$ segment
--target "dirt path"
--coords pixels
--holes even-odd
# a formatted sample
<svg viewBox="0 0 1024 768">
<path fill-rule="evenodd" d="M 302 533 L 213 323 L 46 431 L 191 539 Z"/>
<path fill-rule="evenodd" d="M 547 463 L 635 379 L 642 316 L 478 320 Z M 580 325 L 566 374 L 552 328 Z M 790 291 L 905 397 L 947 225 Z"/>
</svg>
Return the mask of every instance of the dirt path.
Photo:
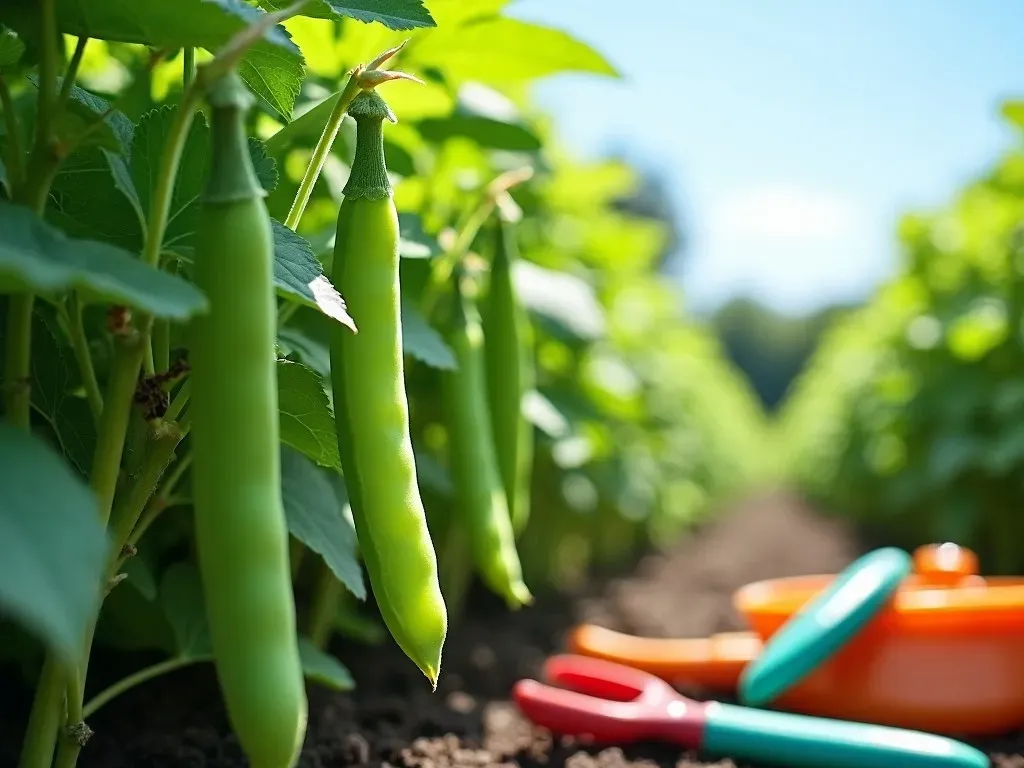
<svg viewBox="0 0 1024 768">
<path fill-rule="evenodd" d="M 521 676 L 535 676 L 547 654 L 560 650 L 564 632 L 580 619 L 650 636 L 696 636 L 743 627 L 731 607 L 731 593 L 742 584 L 761 578 L 837 571 L 860 553 L 856 543 L 840 523 L 823 519 L 786 494 L 772 494 L 745 501 L 667 554 L 646 556 L 629 577 L 613 580 L 574 600 L 545 600 L 532 609 L 510 616 L 497 605 L 479 610 L 473 621 L 452 629 L 439 691 L 432 695 L 419 673 L 394 648 L 337 647 L 339 656 L 355 675 L 359 690 L 352 696 L 312 691 L 309 733 L 300 766 L 307 768 L 390 765 L 399 768 L 484 768 L 519 765 L 523 768 L 653 768 L 736 767 L 732 762 L 703 763 L 668 746 L 644 745 L 625 749 L 585 750 L 569 742 L 557 742 L 524 721 L 507 701 L 509 687 Z M 183 671 L 131 693 L 98 714 L 92 724 L 97 733 L 82 755 L 80 768 L 234 768 L 246 765 L 225 726 L 209 666 Z M 1024 768 L 1024 738 L 1013 737 L 1004 744 L 986 743 L 998 768 Z"/>
</svg>

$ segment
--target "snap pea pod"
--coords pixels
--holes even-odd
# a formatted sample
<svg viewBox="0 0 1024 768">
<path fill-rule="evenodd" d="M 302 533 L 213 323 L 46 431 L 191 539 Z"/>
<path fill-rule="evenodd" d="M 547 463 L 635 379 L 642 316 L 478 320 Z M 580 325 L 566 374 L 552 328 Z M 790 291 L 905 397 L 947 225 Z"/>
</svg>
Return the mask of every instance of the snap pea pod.
<svg viewBox="0 0 1024 768">
<path fill-rule="evenodd" d="M 331 274 L 360 330 L 354 335 L 339 326 L 331 337 L 330 354 L 339 451 L 360 548 L 382 617 L 396 642 L 436 688 L 447 629 L 447 612 L 439 584 L 437 562 L 419 490 L 410 432 L 404 370 L 400 301 L 398 220 L 384 158 L 382 124 L 395 118 L 382 98 L 373 90 L 356 95 L 348 111 L 357 125 L 356 150 L 339 215 Z"/>
<path fill-rule="evenodd" d="M 450 450 L 451 470 L 456 490 L 456 502 L 467 526 L 475 565 L 485 584 L 504 599 L 513 610 L 531 602 L 533 597 L 524 583 L 506 496 L 501 480 L 487 405 L 483 351 L 484 337 L 479 314 L 473 297 L 464 294 L 474 292 L 471 282 L 457 276 L 456 291 L 448 338 L 458 365 L 456 370 L 444 372 L 442 390 Z"/>
<path fill-rule="evenodd" d="M 530 505 L 530 480 L 533 455 L 533 428 L 523 414 L 523 398 L 534 384 L 532 327 L 516 293 L 512 278 L 512 265 L 518 255 L 513 224 L 499 214 L 494 229 L 494 252 L 487 295 L 482 307 L 487 396 L 498 464 L 510 511 L 514 533 L 520 533 L 528 520 Z"/>
<path fill-rule="evenodd" d="M 248 149 L 243 117 L 253 98 L 233 72 L 213 84 L 207 97 L 211 108 L 211 171 L 200 210 L 196 242 L 194 280 L 209 300 L 209 312 L 191 323 L 191 407 L 194 456 L 192 479 L 197 550 L 215 664 L 230 722 L 253 768 L 290 768 L 295 764 L 306 730 L 307 703 L 299 653 L 281 484 L 278 395 L 275 364 L 276 302 L 273 280 L 273 239 L 270 221 Z"/>
</svg>

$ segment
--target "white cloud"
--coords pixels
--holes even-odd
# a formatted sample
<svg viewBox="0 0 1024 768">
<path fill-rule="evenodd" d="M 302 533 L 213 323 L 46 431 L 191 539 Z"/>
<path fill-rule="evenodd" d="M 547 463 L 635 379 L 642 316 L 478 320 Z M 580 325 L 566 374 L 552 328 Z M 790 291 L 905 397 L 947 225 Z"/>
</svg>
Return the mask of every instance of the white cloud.
<svg viewBox="0 0 1024 768">
<path fill-rule="evenodd" d="M 852 202 L 833 192 L 784 182 L 743 189 L 719 202 L 711 210 L 709 220 L 712 236 L 730 238 L 750 238 L 791 241 L 811 241 L 832 240 L 852 234 L 861 226 L 859 212 Z"/>
</svg>

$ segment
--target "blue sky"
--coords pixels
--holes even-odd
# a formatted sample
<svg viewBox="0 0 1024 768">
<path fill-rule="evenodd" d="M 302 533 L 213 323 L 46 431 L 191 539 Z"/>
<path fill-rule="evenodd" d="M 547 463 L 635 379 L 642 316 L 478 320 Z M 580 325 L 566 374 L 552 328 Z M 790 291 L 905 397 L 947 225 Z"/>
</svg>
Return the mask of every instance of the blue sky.
<svg viewBox="0 0 1024 768">
<path fill-rule="evenodd" d="M 893 270 L 898 255 L 893 232 L 897 217 L 906 209 L 939 205 L 1016 138 L 998 117 L 998 105 L 1004 97 L 1024 96 L 1024 7 L 1014 0 L 680 0 L 516 0 L 509 14 L 569 30 L 601 51 L 624 76 L 620 81 L 565 74 L 538 85 L 536 98 L 556 116 L 562 141 L 587 155 L 621 144 L 633 158 L 661 166 L 672 181 L 672 194 L 691 235 L 688 267 L 682 276 L 691 308 L 704 311 L 739 293 L 754 296 L 777 309 L 797 314 L 836 301 L 862 298 Z"/>
</svg>

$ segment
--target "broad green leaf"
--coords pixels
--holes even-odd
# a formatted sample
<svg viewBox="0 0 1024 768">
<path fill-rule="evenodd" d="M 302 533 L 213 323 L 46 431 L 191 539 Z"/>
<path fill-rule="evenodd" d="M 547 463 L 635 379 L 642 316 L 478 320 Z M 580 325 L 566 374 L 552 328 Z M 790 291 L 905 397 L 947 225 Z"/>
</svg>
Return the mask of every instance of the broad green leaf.
<svg viewBox="0 0 1024 768">
<path fill-rule="evenodd" d="M 434 21 L 422 0 L 313 0 L 304 9 L 302 15 L 324 19 L 347 17 L 366 23 L 378 22 L 396 31 L 435 26 Z M 269 10 L 276 10 L 290 5 L 288 0 L 260 0 L 260 4 Z"/>
<path fill-rule="evenodd" d="M 355 684 L 348 669 L 334 657 L 318 648 L 313 642 L 306 638 L 299 637 L 299 649 L 302 669 L 305 677 L 330 689 L 338 691 L 348 691 L 354 688 Z"/>
<path fill-rule="evenodd" d="M 130 120 L 120 111 L 110 109 L 109 102 L 73 84 L 65 109 L 58 114 L 52 130 L 56 139 L 66 145 L 81 149 L 94 146 L 125 155 L 130 144 L 134 127 Z M 27 79 L 38 88 L 38 75 L 32 74 Z M 57 87 L 61 86 L 63 78 L 57 78 Z"/>
<path fill-rule="evenodd" d="M 53 321 L 42 314 L 42 307 L 38 307 L 33 317 L 32 374 L 32 404 L 36 411 L 47 420 L 63 453 L 77 468 L 84 478 L 90 471 L 96 439 L 95 423 L 85 400 L 70 393 L 78 383 L 72 374 L 77 368 L 71 349 L 62 341 L 63 337 L 55 328 Z"/>
<path fill-rule="evenodd" d="M 146 45 L 152 48 L 175 49 L 192 45 L 216 52 L 235 34 L 243 30 L 263 15 L 261 10 L 241 0 L 147 0 L 143 2 L 125 2 L 121 0 L 56 0 L 56 17 L 61 32 L 76 36 Z M 0 8 L 0 19 L 8 19 L 11 26 L 17 31 L 27 26 L 35 30 L 35 4 L 27 0 L 5 2 Z M 277 25 L 266 32 L 262 44 L 280 46 L 297 54 L 297 49 L 281 26 Z"/>
<path fill-rule="evenodd" d="M 99 602 L 108 546 L 104 529 L 99 524 L 95 498 L 88 487 L 53 450 L 35 436 L 0 423 L 0 613 L 10 616 L 68 659 L 78 659 L 86 627 Z"/>
<path fill-rule="evenodd" d="M 550 437 L 556 439 L 566 436 L 570 428 L 569 420 L 545 395 L 535 388 L 526 393 L 523 400 L 522 409 L 524 417 L 537 428 Z"/>
<path fill-rule="evenodd" d="M 570 335 L 585 340 L 598 338 L 605 332 L 606 324 L 604 312 L 593 289 L 586 281 L 572 274 L 544 268 L 530 262 L 520 260 L 515 263 L 513 275 L 516 289 L 523 303 L 529 310 L 542 316 Z"/>
<path fill-rule="evenodd" d="M 140 252 L 143 240 L 143 216 L 133 182 L 127 172 L 122 156 L 97 148 L 73 154 L 63 163 L 53 182 L 47 219 L 71 237 L 101 241 L 133 253 Z"/>
<path fill-rule="evenodd" d="M 4 27 L 0 29 L 0 68 L 6 68 L 19 62 L 25 50 L 24 44 L 13 30 Z"/>
<path fill-rule="evenodd" d="M 278 332 L 278 341 L 282 348 L 284 355 L 297 355 L 299 360 L 310 367 L 325 379 L 330 376 L 330 355 L 328 347 L 322 342 L 299 329 L 284 325 Z"/>
<path fill-rule="evenodd" d="M 158 595 L 158 587 L 152 571 L 148 563 L 140 553 L 127 559 L 120 571 L 126 575 L 126 582 L 133 588 L 138 591 L 141 596 L 150 601 L 155 600 Z"/>
<path fill-rule="evenodd" d="M 403 352 L 434 368 L 453 370 L 458 367 L 454 355 L 440 334 L 430 326 L 418 307 L 403 295 L 401 305 L 401 316 L 403 340 Z"/>
<path fill-rule="evenodd" d="M 262 98 L 287 122 L 291 117 L 295 101 L 300 91 L 305 72 L 304 60 L 281 48 L 267 46 L 250 49 L 238 64 L 238 74 L 253 93 Z"/>
<path fill-rule="evenodd" d="M 565 32 L 528 22 L 506 17 L 496 17 L 446 30 L 441 29 L 417 41 L 416 47 L 408 52 L 408 58 L 421 66 L 437 68 L 457 82 L 478 81 L 497 84 L 522 82 L 562 72 L 579 72 L 617 76 L 616 70 L 594 49 Z"/>
<path fill-rule="evenodd" d="M 1020 129 L 1024 129 L 1024 101 L 1018 100 L 1006 100 L 1000 107 L 1000 112 L 1002 116 L 1016 127 Z"/>
<path fill-rule="evenodd" d="M 446 118 L 431 118 L 420 121 L 416 126 L 426 140 L 440 144 L 454 137 L 461 137 L 469 139 L 486 148 L 511 151 L 532 152 L 540 150 L 542 145 L 540 140 L 526 125 L 500 121 L 486 116 L 456 113 Z"/>
<path fill-rule="evenodd" d="M 206 181 L 209 153 L 209 130 L 202 116 L 197 114 L 191 124 L 179 163 L 169 209 L 164 245 L 169 248 L 179 241 L 186 241 L 195 232 L 199 210 L 198 203 Z M 157 180 L 164 150 L 179 108 L 166 105 L 144 114 L 136 128 L 132 144 L 130 171 L 142 210 L 148 212 Z"/>
<path fill-rule="evenodd" d="M 274 278 L 279 294 L 320 311 L 325 315 L 355 331 L 357 326 L 348 313 L 345 301 L 323 273 L 322 265 L 316 258 L 308 241 L 276 220 L 272 220 L 274 239 Z"/>
<path fill-rule="evenodd" d="M 162 578 L 160 592 L 160 598 L 166 618 L 174 633 L 177 655 L 185 659 L 204 660 L 212 655 L 212 649 L 206 617 L 203 590 L 199 571 L 192 562 L 179 562 L 169 567 Z"/>
<path fill-rule="evenodd" d="M 145 311 L 157 317 L 183 321 L 207 308 L 206 298 L 195 286 L 179 278 L 148 266 L 124 250 L 101 242 L 71 238 L 36 217 L 28 208 L 0 202 L 0 289 L 8 292 L 29 291 L 50 296 L 75 288 L 95 300 L 103 300 Z"/>
<path fill-rule="evenodd" d="M 401 212 L 399 214 L 400 240 L 399 249 L 401 258 L 420 259 L 428 259 L 433 258 L 440 254 L 441 248 L 435 238 L 425 232 L 422 221 L 416 213 Z"/>
<path fill-rule="evenodd" d="M 262 141 L 254 137 L 249 137 L 248 142 L 251 159 L 257 176 L 263 189 L 269 194 L 276 188 L 279 180 L 279 173 L 276 160 L 268 154 L 266 146 Z"/>
<path fill-rule="evenodd" d="M 357 538 L 351 518 L 343 514 L 348 503 L 347 498 L 340 498 L 325 475 L 326 471 L 312 463 L 301 453 L 287 446 L 282 446 L 281 461 L 283 501 L 290 533 L 310 549 L 320 555 L 336 578 L 361 601 L 366 598 L 366 592 L 362 572 L 357 560 Z"/>
<path fill-rule="evenodd" d="M 296 362 L 279 359 L 277 365 L 279 396 L 281 441 L 304 454 L 316 464 L 340 471 L 341 467 L 338 451 L 334 417 L 321 377 L 311 368 Z"/>
</svg>

